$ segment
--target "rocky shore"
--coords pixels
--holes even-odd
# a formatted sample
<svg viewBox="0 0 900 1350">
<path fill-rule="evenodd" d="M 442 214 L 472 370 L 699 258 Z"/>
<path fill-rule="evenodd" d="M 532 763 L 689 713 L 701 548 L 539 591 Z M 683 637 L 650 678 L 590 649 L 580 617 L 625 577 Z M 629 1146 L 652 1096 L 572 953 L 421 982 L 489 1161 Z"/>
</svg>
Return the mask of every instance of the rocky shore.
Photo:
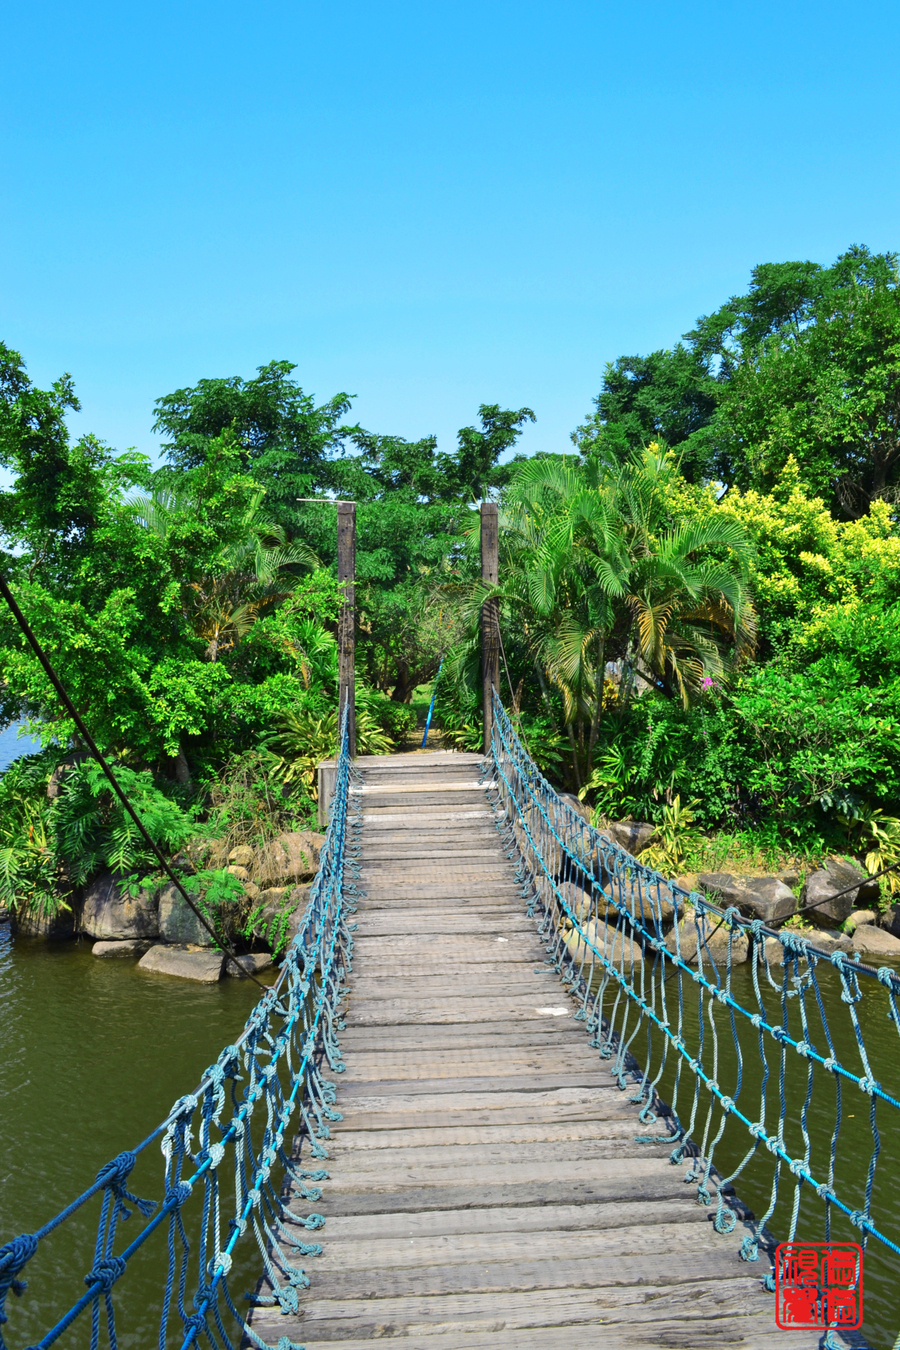
<svg viewBox="0 0 900 1350">
<path fill-rule="evenodd" d="M 214 846 L 205 866 L 224 868 L 243 884 L 244 899 L 216 912 L 229 941 L 243 951 L 236 966 L 215 948 L 214 940 L 172 884 L 132 894 L 112 872 L 99 873 L 72 900 L 72 908 L 49 919 L 27 913 L 12 915 L 13 928 L 24 936 L 60 939 L 83 937 L 93 940 L 92 952 L 97 958 L 136 958 L 144 970 L 207 982 L 217 981 L 223 974 L 239 977 L 257 973 L 273 963 L 272 952 L 282 931 L 289 943 L 296 934 L 319 863 L 324 835 L 309 831 L 285 832 L 262 847 L 238 846 L 225 855 Z M 254 922 L 249 940 L 238 935 L 238 922 L 249 911 Z"/>
</svg>

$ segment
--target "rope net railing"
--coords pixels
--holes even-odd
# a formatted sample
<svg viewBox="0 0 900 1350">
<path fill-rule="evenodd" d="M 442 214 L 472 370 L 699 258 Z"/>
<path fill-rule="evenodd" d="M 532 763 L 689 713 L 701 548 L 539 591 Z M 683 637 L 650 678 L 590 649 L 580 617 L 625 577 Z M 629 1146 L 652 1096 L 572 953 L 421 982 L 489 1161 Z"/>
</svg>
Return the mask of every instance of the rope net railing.
<svg viewBox="0 0 900 1350">
<path fill-rule="evenodd" d="M 774 1256 L 776 1241 L 854 1241 L 864 1249 L 868 1295 L 872 1265 L 880 1273 L 882 1328 L 897 1333 L 896 1287 L 900 1269 L 900 1198 L 893 1176 L 900 1147 L 900 978 L 894 968 L 873 969 L 842 952 L 826 953 L 804 934 L 772 928 L 685 890 L 622 850 L 555 793 L 526 752 L 495 690 L 491 750 L 484 766 L 505 852 L 515 863 L 524 898 L 546 947 L 547 961 L 558 971 L 595 1046 L 623 1091 L 629 1091 L 646 1132 L 637 1141 L 671 1144 L 671 1163 L 687 1165 L 685 1177 L 721 1235 L 740 1231 L 740 1255 L 747 1263 Z M 775 1290 L 774 1266 L 762 1278 L 767 1289 Z"/>
<path fill-rule="evenodd" d="M 320 1214 L 294 1214 L 283 1204 L 287 1186 L 309 1209 L 320 1199 L 330 1122 L 341 1118 L 334 1108 L 336 1090 L 327 1073 L 344 1071 L 337 1033 L 342 1027 L 338 1013 L 350 964 L 358 864 L 359 797 L 350 790 L 357 775 L 350 760 L 345 713 L 329 825 L 306 909 L 274 985 L 260 998 L 237 1041 L 224 1049 L 194 1092 L 177 1100 L 170 1113 L 140 1144 L 109 1161 L 80 1196 L 42 1226 L 0 1246 L 0 1350 L 19 1350 L 8 1340 L 19 1303 L 8 1295 L 24 1295 L 29 1264 L 54 1232 L 99 1208 L 92 1264 L 84 1277 L 85 1288 L 28 1350 L 46 1350 L 68 1331 L 64 1344 L 118 1347 L 122 1334 L 116 1320 L 130 1267 L 154 1240 L 168 1250 L 151 1300 L 160 1317 L 155 1338 L 160 1350 L 200 1344 L 228 1350 L 249 1344 L 264 1350 L 266 1345 L 248 1322 L 249 1305 L 275 1305 L 287 1314 L 298 1311 L 298 1291 L 310 1284 L 300 1260 L 320 1254 L 321 1245 L 304 1239 L 325 1223 Z M 163 1164 L 157 1170 L 158 1201 L 133 1194 L 131 1175 L 154 1143 L 160 1146 Z M 233 1266 L 237 1274 L 264 1272 L 256 1293 L 235 1293 L 228 1282 Z M 52 1306 L 51 1292 L 34 1282 L 25 1302 Z M 149 1344 L 129 1333 L 122 1344 Z M 291 1350 L 292 1342 L 282 1336 L 277 1350 Z M 134 1214 L 142 1221 L 135 1233 Z"/>
</svg>

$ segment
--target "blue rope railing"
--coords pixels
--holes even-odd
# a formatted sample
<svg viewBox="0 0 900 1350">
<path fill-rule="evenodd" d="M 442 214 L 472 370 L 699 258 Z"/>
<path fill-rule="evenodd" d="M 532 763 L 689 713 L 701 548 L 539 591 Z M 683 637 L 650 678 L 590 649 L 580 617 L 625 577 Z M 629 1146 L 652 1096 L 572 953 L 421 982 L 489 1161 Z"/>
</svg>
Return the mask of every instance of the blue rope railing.
<svg viewBox="0 0 900 1350">
<path fill-rule="evenodd" d="M 252 1304 L 278 1305 L 286 1314 L 298 1311 L 297 1291 L 310 1283 L 297 1258 L 319 1255 L 321 1244 L 303 1242 L 295 1231 L 320 1229 L 325 1220 L 314 1212 L 303 1218 L 284 1209 L 281 1192 L 288 1179 L 302 1200 L 315 1203 L 322 1191 L 311 1183 L 328 1177 L 321 1167 L 330 1122 L 341 1118 L 333 1108 L 336 1086 L 325 1075 L 344 1071 L 337 1034 L 352 950 L 352 923 L 359 871 L 356 834 L 362 821 L 350 789 L 355 773 L 350 758 L 345 713 L 329 825 L 308 904 L 274 986 L 261 997 L 237 1042 L 225 1048 L 193 1094 L 180 1098 L 164 1121 L 132 1150 L 123 1152 L 101 1169 L 92 1185 L 43 1226 L 0 1246 L 0 1350 L 9 1350 L 3 1332 L 11 1312 L 6 1297 L 25 1292 L 23 1274 L 43 1242 L 96 1196 L 102 1195 L 92 1267 L 83 1280 L 88 1287 L 30 1350 L 48 1350 L 83 1313 L 90 1318 L 90 1350 L 98 1350 L 102 1325 L 111 1350 L 117 1347 L 116 1292 L 134 1256 L 158 1233 L 168 1242 L 167 1276 L 160 1292 L 159 1349 L 175 1343 L 185 1350 L 200 1342 L 225 1350 L 248 1344 L 267 1349 L 237 1305 L 227 1282 L 238 1243 L 250 1230 L 258 1247 L 265 1292 L 247 1296 Z M 127 1187 L 139 1155 L 159 1139 L 164 1160 L 162 1201 L 138 1198 Z M 132 1241 L 122 1247 L 119 1225 L 133 1213 L 132 1205 L 146 1222 Z M 299 1166 L 304 1150 L 317 1165 L 310 1169 Z M 281 1336 L 277 1350 L 292 1350 L 292 1342 Z"/>
<path fill-rule="evenodd" d="M 900 1013 L 900 976 L 890 968 L 873 969 L 843 952 L 827 953 L 798 932 L 776 930 L 682 888 L 622 850 L 555 793 L 526 753 L 495 690 L 491 752 L 484 767 L 507 855 L 515 862 L 524 897 L 546 945 L 547 956 L 578 1004 L 576 1013 L 623 1091 L 632 1085 L 643 1125 L 665 1124 L 669 1135 L 638 1136 L 641 1142 L 669 1140 L 673 1164 L 690 1158 L 686 1181 L 695 1183 L 698 1202 L 709 1206 L 716 1195 L 715 1229 L 726 1234 L 742 1224 L 741 1258 L 757 1262 L 761 1248 L 773 1256 L 774 1240 L 768 1230 L 784 1173 L 794 1182 L 786 1242 L 796 1238 L 802 1194 L 822 1202 L 820 1240 L 831 1241 L 834 1210 L 847 1218 L 864 1250 L 872 1238 L 887 1252 L 900 1256 L 900 1231 L 887 1231 L 873 1203 L 882 1144 L 877 1114 L 889 1111 L 891 1130 L 900 1131 L 900 1099 L 878 1081 L 857 1009 L 863 997 L 861 981 L 882 1006 L 867 1009 L 867 1025 L 887 1023 L 892 1046 L 878 1036 L 878 1061 L 896 1070 Z M 839 1147 L 847 1088 L 861 1092 L 869 1118 L 870 1146 L 864 1175 L 838 1176 Z M 734 1182 L 768 1154 L 771 1179 L 765 1212 L 753 1219 L 735 1197 Z M 747 1140 L 741 1159 L 721 1176 L 713 1161 L 728 1128 L 732 1151 L 737 1128 Z M 839 987 L 839 999 L 822 985 L 824 972 Z M 810 1133 L 815 1105 L 818 1147 Z M 753 1104 L 746 1100 L 751 1078 L 755 1089 Z M 772 1271 L 763 1280 L 774 1290 Z"/>
</svg>

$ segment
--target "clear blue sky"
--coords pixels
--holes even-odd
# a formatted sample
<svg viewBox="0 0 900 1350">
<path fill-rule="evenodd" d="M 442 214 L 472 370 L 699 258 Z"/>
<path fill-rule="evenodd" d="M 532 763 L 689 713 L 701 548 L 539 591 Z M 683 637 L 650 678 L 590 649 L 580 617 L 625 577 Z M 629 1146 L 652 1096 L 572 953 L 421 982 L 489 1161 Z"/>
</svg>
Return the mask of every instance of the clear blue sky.
<svg viewBox="0 0 900 1350">
<path fill-rule="evenodd" d="M 900 247 L 897 60 L 900 5 L 843 2 L 589 3 L 301 3 L 33 3 L 5 6 L 0 70 L 0 337 L 22 352 L 38 384 L 70 370 L 85 408 L 74 424 L 117 446 L 153 451 L 153 398 L 205 376 L 251 373 L 270 358 L 291 358 L 303 387 L 323 398 L 343 389 L 357 396 L 353 415 L 370 429 L 416 437 L 436 431 L 445 449 L 483 401 L 532 406 L 539 417 L 522 447 L 562 449 L 599 388 L 606 360 L 672 343 L 697 317 L 745 287 L 754 263 L 806 257 L 827 263 L 854 241 L 881 250 Z"/>
</svg>

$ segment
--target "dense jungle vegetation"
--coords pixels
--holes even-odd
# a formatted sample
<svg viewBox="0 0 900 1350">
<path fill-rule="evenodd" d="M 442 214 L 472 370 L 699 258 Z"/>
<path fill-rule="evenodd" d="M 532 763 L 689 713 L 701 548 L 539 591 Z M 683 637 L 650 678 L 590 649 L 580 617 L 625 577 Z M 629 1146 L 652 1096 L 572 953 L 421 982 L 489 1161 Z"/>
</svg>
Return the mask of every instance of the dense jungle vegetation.
<svg viewBox="0 0 900 1350">
<path fill-rule="evenodd" d="M 611 362 L 591 414 L 558 454 L 524 459 L 514 448 L 531 411 L 485 404 L 452 451 L 355 426 L 346 393 L 319 404 L 298 385 L 290 362 L 272 361 L 253 378 L 210 378 L 157 400 L 163 462 L 68 434 L 66 414 L 79 406 L 70 376 L 38 390 L 18 353 L 0 344 L 0 460 L 12 479 L 0 500 L 4 572 L 94 735 L 113 757 L 156 837 L 174 857 L 197 836 L 255 837 L 310 820 L 316 763 L 334 750 L 336 665 L 335 496 L 358 502 L 358 662 L 360 750 L 388 750 L 416 724 L 415 703 L 441 667 L 437 718 L 446 739 L 467 748 L 480 745 L 478 502 L 489 494 L 500 499 L 503 693 L 534 756 L 557 784 L 584 797 L 602 815 L 656 820 L 673 847 L 695 826 L 745 851 L 811 855 L 838 847 L 880 858 L 900 856 L 900 530 L 900 289 L 896 256 L 854 247 L 829 267 L 802 262 L 757 266 L 747 292 L 700 319 L 674 348 Z M 7 612 L 0 614 L 0 719 L 27 723 L 45 749 L 16 763 L 0 780 L 0 903 L 52 907 L 101 866 L 136 876 L 148 864 L 131 829 L 84 758 L 41 670 Z"/>
</svg>

